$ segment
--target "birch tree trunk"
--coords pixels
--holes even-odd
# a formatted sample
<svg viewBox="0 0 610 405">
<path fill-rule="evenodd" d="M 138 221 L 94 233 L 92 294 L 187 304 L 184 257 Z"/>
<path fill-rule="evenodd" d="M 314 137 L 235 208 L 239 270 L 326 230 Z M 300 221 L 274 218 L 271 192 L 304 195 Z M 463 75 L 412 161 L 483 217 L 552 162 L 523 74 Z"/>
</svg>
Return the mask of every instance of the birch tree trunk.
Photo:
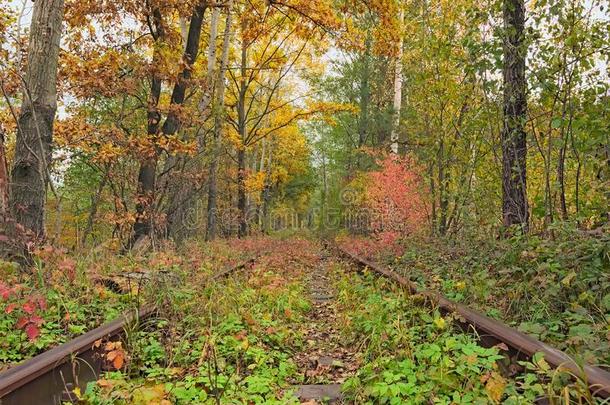
<svg viewBox="0 0 610 405">
<path fill-rule="evenodd" d="M 33 233 L 36 238 L 44 237 L 44 220 L 46 193 L 49 180 L 48 167 L 52 154 L 52 145 L 53 125 L 57 108 L 57 72 L 64 6 L 64 0 L 37 0 L 33 7 L 28 50 L 28 63 L 23 90 L 23 99 L 19 117 L 9 203 L 13 217 L 17 223 Z"/>
<path fill-rule="evenodd" d="M 403 77 L 402 73 L 403 67 L 402 61 L 403 55 L 404 37 L 402 31 L 399 35 L 398 50 L 395 61 L 394 82 L 393 115 L 393 123 L 391 135 L 391 153 L 398 154 L 399 150 L 399 137 L 400 121 L 402 102 L 402 97 Z M 404 19 L 404 11 L 401 6 L 398 19 L 399 21 L 399 27 L 402 27 Z"/>
</svg>

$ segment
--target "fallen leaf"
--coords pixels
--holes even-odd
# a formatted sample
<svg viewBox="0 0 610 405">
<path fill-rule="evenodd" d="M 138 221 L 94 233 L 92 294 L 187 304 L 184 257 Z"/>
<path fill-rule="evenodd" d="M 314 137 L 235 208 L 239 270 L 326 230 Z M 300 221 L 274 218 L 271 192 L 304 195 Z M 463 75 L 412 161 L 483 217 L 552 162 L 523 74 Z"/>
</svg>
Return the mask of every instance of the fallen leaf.
<svg viewBox="0 0 610 405">
<path fill-rule="evenodd" d="M 124 361 L 124 354 L 122 351 L 118 351 L 112 363 L 115 369 L 119 370 L 123 367 Z"/>
<path fill-rule="evenodd" d="M 506 344 L 502 342 L 495 345 L 494 347 L 499 349 L 501 350 L 508 351 L 509 349 L 509 348 Z"/>
<path fill-rule="evenodd" d="M 506 385 L 506 381 L 500 374 L 496 372 L 492 372 L 490 377 L 487 382 L 485 388 L 490 399 L 496 403 L 499 403 L 501 399 L 505 389 Z"/>
</svg>

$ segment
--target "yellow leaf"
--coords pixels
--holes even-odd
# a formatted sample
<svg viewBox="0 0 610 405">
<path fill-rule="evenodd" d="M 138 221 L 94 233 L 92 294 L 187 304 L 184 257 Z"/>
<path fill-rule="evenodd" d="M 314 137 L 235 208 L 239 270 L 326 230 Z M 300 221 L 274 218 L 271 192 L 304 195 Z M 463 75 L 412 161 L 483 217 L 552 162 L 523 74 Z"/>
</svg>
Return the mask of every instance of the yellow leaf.
<svg viewBox="0 0 610 405">
<path fill-rule="evenodd" d="M 435 319 L 434 318 L 434 323 L 438 329 L 444 329 L 446 326 L 446 322 L 444 318 L 440 317 Z"/>
<path fill-rule="evenodd" d="M 561 280 L 562 285 L 568 287 L 572 284 L 571 283 L 576 276 L 576 273 L 573 271 L 571 272 Z"/>
<path fill-rule="evenodd" d="M 487 381 L 485 388 L 490 399 L 495 403 L 499 403 L 502 398 L 506 385 L 506 381 L 500 374 L 496 372 L 492 372 L 489 379 Z"/>
</svg>

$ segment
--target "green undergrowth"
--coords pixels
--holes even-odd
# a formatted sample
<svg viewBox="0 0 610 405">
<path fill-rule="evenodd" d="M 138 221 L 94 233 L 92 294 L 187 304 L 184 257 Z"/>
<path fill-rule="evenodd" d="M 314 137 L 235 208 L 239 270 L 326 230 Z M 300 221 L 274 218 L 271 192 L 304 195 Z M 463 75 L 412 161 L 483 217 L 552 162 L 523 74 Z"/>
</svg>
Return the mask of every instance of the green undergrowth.
<svg viewBox="0 0 610 405">
<path fill-rule="evenodd" d="M 572 355 L 578 359 L 593 364 L 610 364 L 610 233 L 592 236 L 564 225 L 553 229 L 554 237 L 522 236 L 506 240 L 497 240 L 486 237 L 471 237 L 430 240 L 423 242 L 409 241 L 405 252 L 396 262 L 394 267 L 408 275 L 422 287 L 439 290 L 449 298 L 477 308 L 491 317 L 504 320 L 511 325 Z"/>
<path fill-rule="evenodd" d="M 136 332 L 129 334 L 125 347 L 127 365 L 119 371 L 109 372 L 98 381 L 89 384 L 85 392 L 79 393 L 83 403 L 94 404 L 251 404 L 255 403 L 276 404 L 299 403 L 291 394 L 287 381 L 297 381 L 301 378 L 291 357 L 293 350 L 302 346 L 299 326 L 310 305 L 297 275 L 278 273 L 261 264 L 250 272 L 211 282 L 200 274 L 187 273 L 184 285 L 162 293 L 158 300 L 162 305 L 162 316 Z"/>
<path fill-rule="evenodd" d="M 83 270 L 74 263 L 70 262 L 63 265 L 73 267 L 74 274 L 67 279 L 54 280 L 39 265 L 33 273 L 21 274 L 14 265 L 7 263 L 0 263 L 0 326 L 0 371 L 8 368 L 57 345 L 63 343 L 115 318 L 126 309 L 135 304 L 134 296 L 115 293 L 91 282 Z"/>
<path fill-rule="evenodd" d="M 365 356 L 362 366 L 354 377 L 345 382 L 343 389 L 351 402 L 359 404 L 478 404 L 496 403 L 517 404 L 531 404 L 538 398 L 546 396 L 553 403 L 561 403 L 567 396 L 578 403 L 595 403 L 582 382 L 571 382 L 569 373 L 553 371 L 539 354 L 530 362 L 518 363 L 520 373 L 508 378 L 514 368 L 507 363 L 502 347 L 484 348 L 477 343 L 474 335 L 465 333 L 454 326 L 454 320 L 425 305 L 421 296 L 412 296 L 399 289 L 393 284 L 370 275 L 363 277 L 346 274 L 339 283 L 339 303 L 343 317 L 341 322 L 346 338 L 361 348 Z"/>
<path fill-rule="evenodd" d="M 189 242 L 178 249 L 171 246 L 164 246 L 145 255 L 128 254 L 120 255 L 112 248 L 103 248 L 80 252 L 73 252 L 49 246 L 42 247 L 33 253 L 33 266 L 21 269 L 16 263 L 0 262 L 0 371 L 4 370 L 93 329 L 108 321 L 115 319 L 126 310 L 137 307 L 146 302 L 161 303 L 169 297 L 159 294 L 159 290 L 168 290 L 188 279 L 182 273 L 193 272 L 203 277 L 239 263 L 269 243 L 268 239 L 256 238 L 245 241 L 230 239 L 211 243 Z M 137 279 L 140 274 L 146 274 L 145 278 Z M 193 255 L 194 250 L 200 254 Z"/>
</svg>

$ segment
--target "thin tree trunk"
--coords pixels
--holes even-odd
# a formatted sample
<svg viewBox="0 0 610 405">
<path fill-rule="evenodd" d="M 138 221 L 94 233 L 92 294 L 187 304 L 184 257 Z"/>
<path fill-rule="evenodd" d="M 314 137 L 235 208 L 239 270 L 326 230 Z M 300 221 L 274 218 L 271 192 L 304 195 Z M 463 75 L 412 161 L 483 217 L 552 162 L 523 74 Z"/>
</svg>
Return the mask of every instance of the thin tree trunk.
<svg viewBox="0 0 610 405">
<path fill-rule="evenodd" d="M 504 0 L 503 6 L 504 26 L 504 58 L 503 69 L 504 91 L 504 123 L 502 133 L 503 167 L 503 223 L 506 228 L 518 224 L 523 230 L 527 231 L 529 218 L 526 185 L 526 157 L 527 153 L 526 136 L 524 125 L 526 121 L 527 108 L 525 70 L 525 59 L 527 52 L 524 40 L 525 10 L 524 0 Z"/>
<path fill-rule="evenodd" d="M 560 207 L 561 211 L 561 215 L 563 220 L 568 220 L 568 215 L 566 199 L 565 186 L 565 157 L 567 146 L 567 138 L 565 135 L 561 135 L 565 137 L 564 142 L 559 151 L 558 163 L 557 164 L 557 179 L 559 186 Z"/>
<path fill-rule="evenodd" d="M 271 200 L 271 186 L 272 188 L 271 180 L 273 157 L 273 143 L 269 147 L 269 155 L 266 170 L 265 177 L 265 181 L 262 198 L 262 229 L 265 234 L 268 234 L 269 230 L 269 208 Z"/>
<path fill-rule="evenodd" d="M 5 140 L 5 136 L 3 128 L 0 125 L 0 222 L 2 222 L 6 219 L 9 212 L 9 186 L 8 169 L 6 157 Z"/>
<path fill-rule="evenodd" d="M 91 205 L 86 227 L 83 233 L 81 243 L 81 247 L 85 245 L 87 237 L 92 233 L 94 224 L 98 209 L 101 198 L 102 193 L 108 181 L 110 174 L 110 169 L 107 170 L 98 187 L 97 191 L 95 195 L 91 197 Z"/>
<path fill-rule="evenodd" d="M 34 3 L 29 39 L 27 72 L 23 86 L 23 99 L 19 117 L 9 203 L 13 217 L 25 229 L 32 232 L 35 237 L 40 238 L 44 237 L 44 221 L 46 193 L 49 181 L 48 167 L 52 154 L 52 145 L 53 125 L 57 108 L 57 72 L 64 6 L 64 0 L 39 0 Z"/>
<path fill-rule="evenodd" d="M 210 116 L 209 107 L 214 95 L 214 84 L 217 79 L 215 76 L 214 71 L 216 64 L 216 45 L 218 28 L 218 24 L 220 13 L 220 7 L 215 7 L 212 13 L 210 25 L 210 31 L 208 53 L 207 75 L 206 80 L 206 88 L 198 107 L 205 121 Z"/>
<path fill-rule="evenodd" d="M 402 32 L 399 34 L 398 51 L 395 62 L 394 80 L 393 119 L 393 125 L 391 135 L 391 152 L 394 154 L 398 154 L 399 150 L 399 136 L 402 99 L 403 75 L 402 76 L 403 65 L 402 61 L 403 55 L 404 38 Z M 399 18 L 399 27 L 402 27 L 404 20 L 404 11 L 401 5 L 400 7 Z"/>
<path fill-rule="evenodd" d="M 363 57 L 363 62 L 360 85 L 360 98 L 359 102 L 360 110 L 360 115 L 358 125 L 358 148 L 364 146 L 368 137 L 369 121 L 369 111 L 371 94 L 370 85 L 370 77 L 371 41 L 370 34 L 367 34 L 367 37 L 365 46 L 366 48 Z M 357 167 L 361 170 L 361 152 L 357 151 Z"/>
<path fill-rule="evenodd" d="M 238 151 L 238 204 L 239 220 L 238 237 L 241 238 L 247 236 L 248 227 L 247 220 L 247 203 L 245 183 L 246 165 L 246 153 L 245 148 L 241 147 Z"/>
<path fill-rule="evenodd" d="M 245 181 L 246 159 L 246 143 L 248 131 L 247 132 L 246 109 L 245 103 L 246 101 L 246 77 L 248 45 L 242 38 L 241 55 L 241 74 L 238 103 L 237 107 L 238 113 L 238 126 L 240 138 L 242 142 L 238 150 L 238 173 L 237 177 L 238 183 L 238 201 L 237 201 L 239 216 L 238 237 L 242 238 L 247 235 L 247 205 Z"/>
<path fill-rule="evenodd" d="M 209 171 L 207 218 L 206 236 L 206 240 L 215 240 L 217 229 L 216 223 L 217 219 L 217 174 L 222 142 L 222 132 L 224 121 L 224 97 L 226 85 L 225 78 L 227 69 L 232 25 L 231 3 L 230 1 L 227 13 L 224 35 L 221 61 L 221 65 L 216 83 L 217 87 L 217 104 L 214 113 L 214 147 L 212 160 Z"/>
<path fill-rule="evenodd" d="M 444 158 L 445 152 L 444 139 L 441 139 L 440 142 L 437 160 L 438 164 L 438 183 L 439 205 L 439 220 L 438 231 L 440 235 L 445 235 L 447 230 L 447 218 L 449 202 L 448 190 L 449 178 L 447 163 Z"/>
</svg>

